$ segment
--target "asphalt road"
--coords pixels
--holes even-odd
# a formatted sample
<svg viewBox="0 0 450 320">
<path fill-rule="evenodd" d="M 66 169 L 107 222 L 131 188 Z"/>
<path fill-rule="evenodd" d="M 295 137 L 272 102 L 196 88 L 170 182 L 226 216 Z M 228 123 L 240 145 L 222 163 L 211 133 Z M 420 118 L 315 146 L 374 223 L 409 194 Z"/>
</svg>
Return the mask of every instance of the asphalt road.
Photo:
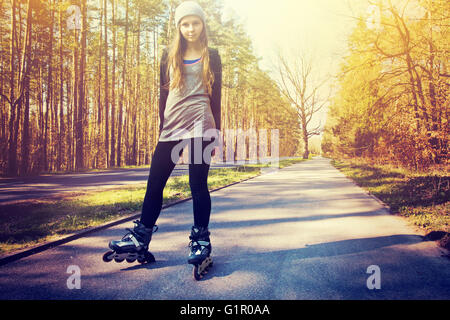
<svg viewBox="0 0 450 320">
<path fill-rule="evenodd" d="M 191 274 L 192 267 L 186 263 L 188 237 L 192 221 L 192 201 L 187 201 L 163 210 L 158 223 L 160 229 L 154 236 L 150 247 L 157 260 L 154 264 L 103 263 L 102 257 L 110 240 L 122 238 L 125 227 L 132 227 L 132 222 L 113 227 L 0 267 L 0 299 L 231 299 L 268 300 L 327 299 L 450 299 L 450 260 L 442 256 L 442 250 L 435 242 L 423 241 L 423 236 L 402 218 L 390 215 L 382 205 L 330 165 L 328 159 L 316 158 L 211 193 L 212 202 L 211 237 L 213 247 L 214 267 L 202 281 L 194 281 Z M 79 288 L 69 289 L 76 283 L 70 270 L 79 270 Z"/>
</svg>

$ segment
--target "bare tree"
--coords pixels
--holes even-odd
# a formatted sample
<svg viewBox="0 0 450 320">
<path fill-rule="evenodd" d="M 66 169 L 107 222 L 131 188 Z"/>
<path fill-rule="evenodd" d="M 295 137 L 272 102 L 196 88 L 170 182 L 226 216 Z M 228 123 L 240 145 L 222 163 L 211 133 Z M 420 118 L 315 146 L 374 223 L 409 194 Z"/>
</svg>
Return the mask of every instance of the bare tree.
<svg viewBox="0 0 450 320">
<path fill-rule="evenodd" d="M 276 69 L 278 73 L 279 79 L 277 79 L 277 84 L 282 95 L 286 97 L 296 112 L 299 118 L 304 146 L 304 151 L 303 158 L 307 159 L 309 155 L 309 146 L 308 142 L 310 137 L 320 134 L 322 130 L 320 122 L 315 128 L 310 128 L 311 121 L 314 115 L 318 113 L 329 99 L 330 93 L 326 99 L 320 99 L 318 92 L 320 88 L 328 79 L 323 80 L 317 85 L 312 78 L 312 63 L 311 59 L 306 58 L 306 55 L 302 53 L 295 54 L 290 57 L 278 49 L 277 58 L 277 62 Z"/>
</svg>

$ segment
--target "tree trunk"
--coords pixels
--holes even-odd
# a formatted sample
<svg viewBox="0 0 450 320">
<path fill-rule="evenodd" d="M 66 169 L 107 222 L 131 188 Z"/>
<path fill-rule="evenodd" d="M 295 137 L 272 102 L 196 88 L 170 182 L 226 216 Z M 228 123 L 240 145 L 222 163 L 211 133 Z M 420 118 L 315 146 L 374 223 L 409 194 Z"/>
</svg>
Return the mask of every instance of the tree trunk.
<svg viewBox="0 0 450 320">
<path fill-rule="evenodd" d="M 70 149 L 71 151 L 70 155 L 71 170 L 76 169 L 76 166 L 74 162 L 74 153 L 77 148 L 78 141 L 76 132 L 78 108 L 78 92 L 79 74 L 78 61 L 79 57 L 78 48 L 78 44 L 79 38 L 77 29 L 74 29 L 74 36 L 75 46 L 73 54 L 73 82 L 71 90 L 72 96 L 72 104 L 69 116 L 70 129 L 71 137 L 70 143 L 71 145 Z"/>
<path fill-rule="evenodd" d="M 9 100 L 11 109 L 9 122 L 8 161 L 8 167 L 7 171 L 8 175 L 17 175 L 17 156 L 16 149 L 17 147 L 14 142 L 14 126 L 16 114 L 16 108 L 14 92 L 15 84 L 15 67 L 16 49 L 15 45 L 16 39 L 15 34 L 16 36 L 16 0 L 12 0 L 11 17 L 11 32 L 10 55 L 10 96 Z"/>
<path fill-rule="evenodd" d="M 60 103 L 59 101 L 60 107 L 59 117 L 60 123 L 59 123 L 58 146 L 58 165 L 57 163 L 58 170 L 61 170 L 64 163 L 66 162 L 65 157 L 65 147 L 64 138 L 67 134 L 65 129 L 63 109 L 64 93 L 64 80 L 63 57 L 63 12 L 60 7 L 59 16 L 59 32 L 60 36 L 59 51 L 59 62 L 60 84 Z M 60 0 L 60 4 L 62 4 L 63 0 Z"/>
<path fill-rule="evenodd" d="M 103 55 L 102 50 L 103 40 L 102 36 L 103 16 L 103 7 L 99 17 L 100 20 L 99 25 L 99 41 L 98 45 L 99 49 L 98 62 L 98 66 L 97 73 L 98 71 L 97 82 L 97 131 L 96 144 L 97 148 L 96 157 L 96 169 L 104 166 L 103 162 L 104 158 L 103 148 L 102 146 L 103 142 L 101 138 L 102 136 L 102 126 L 103 122 L 102 120 L 103 116 L 102 111 L 101 92 L 102 82 L 102 63 Z M 100 8 L 105 1 L 100 0 L 99 4 Z"/>
<path fill-rule="evenodd" d="M 122 85 L 119 104 L 119 115 L 118 138 L 118 152 L 117 165 L 121 167 L 122 159 L 122 142 L 123 120 L 123 111 L 125 83 L 125 77 L 127 68 L 126 67 L 127 56 L 128 36 L 128 20 L 129 0 L 126 0 L 126 9 L 125 32 L 125 37 L 123 53 L 123 58 Z"/>
<path fill-rule="evenodd" d="M 54 114 L 52 114 L 53 110 L 53 70 L 52 66 L 53 36 L 53 23 L 54 25 L 53 8 L 52 11 L 52 15 L 50 27 L 49 51 L 48 66 L 48 72 L 47 83 L 46 90 L 47 88 L 46 99 L 46 142 L 45 155 L 46 153 L 45 170 L 50 172 L 53 168 L 53 151 L 54 138 L 55 136 L 53 122 L 55 118 Z M 48 133 L 50 130 L 50 134 Z"/>
<path fill-rule="evenodd" d="M 25 93 L 25 107 L 23 128 L 22 137 L 22 159 L 20 173 L 21 175 L 25 175 L 28 173 L 30 144 L 29 127 L 30 96 L 30 77 L 29 77 L 31 65 L 31 54 L 32 32 L 31 30 L 32 26 L 32 0 L 29 0 L 28 3 L 27 22 L 26 37 L 25 35 L 24 63 L 26 63 L 25 69 L 23 75 L 23 82 Z"/>
<path fill-rule="evenodd" d="M 108 92 L 109 94 L 108 73 L 108 50 L 107 25 L 108 27 L 107 20 L 107 0 L 104 0 L 104 34 L 105 38 L 104 43 L 104 48 L 105 70 L 105 81 L 104 86 L 105 84 L 104 94 L 105 98 L 104 102 L 105 108 L 105 139 L 104 146 L 105 144 L 106 162 L 106 167 L 109 167 L 108 160 L 109 152 L 109 97 Z"/>
<path fill-rule="evenodd" d="M 75 116 L 77 120 L 76 123 L 76 136 L 77 140 L 76 149 L 76 170 L 84 169 L 85 166 L 84 161 L 84 123 L 85 93 L 85 78 L 86 56 L 87 27 L 87 16 L 86 0 L 83 0 L 81 4 L 82 17 L 81 44 L 79 75 L 78 90 L 78 106 L 77 113 Z"/>
<path fill-rule="evenodd" d="M 140 134 L 140 116 L 139 109 L 140 78 L 139 65 L 140 67 L 140 31 L 139 27 L 141 20 L 140 12 L 138 11 L 137 16 L 138 14 L 138 21 L 137 26 L 138 24 L 136 47 L 136 67 L 137 65 L 134 93 L 134 101 L 133 105 L 134 113 L 134 117 L 135 121 L 133 139 L 133 145 L 132 150 L 133 148 L 132 163 L 134 165 L 140 165 L 140 138 L 139 140 Z"/>
<path fill-rule="evenodd" d="M 304 145 L 304 148 L 303 159 L 308 159 L 309 155 L 309 148 L 308 137 L 308 133 L 306 121 L 306 116 L 302 115 L 301 119 L 302 123 L 302 133 Z"/>
<path fill-rule="evenodd" d="M 113 58 L 112 75 L 112 79 L 111 90 L 112 88 L 111 97 L 112 101 L 111 102 L 111 137 L 110 166 L 115 167 L 116 165 L 116 150 L 115 146 L 116 142 L 116 135 L 115 130 L 116 122 L 115 124 L 116 114 L 115 105 L 116 101 L 115 97 L 116 69 L 116 45 L 117 47 L 116 38 L 115 13 L 115 0 L 112 0 L 112 16 L 113 38 Z"/>
<path fill-rule="evenodd" d="M 44 113 L 43 108 L 42 77 L 42 66 L 38 66 L 38 88 L 37 93 L 38 107 L 39 116 L 38 117 L 39 139 L 38 137 L 39 144 L 37 152 L 38 162 L 37 168 L 37 172 L 41 172 L 44 167 L 44 132 L 45 134 L 44 125 Z"/>
</svg>

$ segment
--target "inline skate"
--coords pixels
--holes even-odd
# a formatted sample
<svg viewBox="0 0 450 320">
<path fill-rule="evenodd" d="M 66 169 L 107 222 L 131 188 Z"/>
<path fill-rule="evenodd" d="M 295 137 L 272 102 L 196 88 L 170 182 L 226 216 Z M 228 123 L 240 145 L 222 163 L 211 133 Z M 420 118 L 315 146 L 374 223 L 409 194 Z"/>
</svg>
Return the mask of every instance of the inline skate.
<svg viewBox="0 0 450 320">
<path fill-rule="evenodd" d="M 134 221 L 135 225 L 134 229 L 127 228 L 128 233 L 120 240 L 114 240 L 109 243 L 109 247 L 112 251 L 106 252 L 103 256 L 103 262 L 109 262 L 114 261 L 119 263 L 125 260 L 129 263 L 133 263 L 137 260 L 140 264 L 155 262 L 153 254 L 148 251 L 149 244 L 153 233 L 157 231 L 158 227 L 156 225 L 152 228 L 147 228 L 138 220 Z"/>
<path fill-rule="evenodd" d="M 209 237 L 210 233 L 207 228 L 193 226 L 191 231 L 189 247 L 190 253 L 189 251 L 188 263 L 193 265 L 193 275 L 195 280 L 200 280 L 209 270 L 209 269 L 213 264 L 211 253 L 212 249 Z"/>
</svg>

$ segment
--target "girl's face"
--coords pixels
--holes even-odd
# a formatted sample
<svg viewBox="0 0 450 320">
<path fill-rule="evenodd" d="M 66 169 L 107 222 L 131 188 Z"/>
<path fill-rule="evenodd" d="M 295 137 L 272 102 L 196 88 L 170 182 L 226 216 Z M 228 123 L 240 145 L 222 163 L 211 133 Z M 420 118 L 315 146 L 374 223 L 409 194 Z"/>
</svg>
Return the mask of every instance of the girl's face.
<svg viewBox="0 0 450 320">
<path fill-rule="evenodd" d="M 203 30 L 203 22 L 198 16 L 192 15 L 183 18 L 180 22 L 180 31 L 183 37 L 186 41 L 190 43 L 194 43 L 198 41 Z"/>
</svg>

